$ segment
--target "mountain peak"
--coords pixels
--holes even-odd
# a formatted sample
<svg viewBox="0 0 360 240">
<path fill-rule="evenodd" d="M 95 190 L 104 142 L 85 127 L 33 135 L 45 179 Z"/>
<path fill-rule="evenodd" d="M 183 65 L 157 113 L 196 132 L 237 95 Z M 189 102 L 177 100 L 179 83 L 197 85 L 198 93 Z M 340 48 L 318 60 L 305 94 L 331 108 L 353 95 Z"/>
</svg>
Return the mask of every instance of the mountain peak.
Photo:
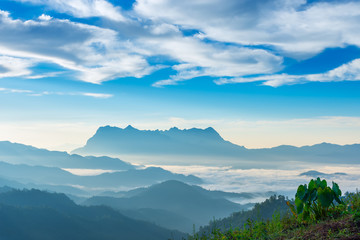
<svg viewBox="0 0 360 240">
<path fill-rule="evenodd" d="M 130 125 L 129 125 L 125 128 L 123 129 L 126 130 L 139 130 L 137 129 Z"/>
<path fill-rule="evenodd" d="M 210 127 L 209 127 L 205 129 L 205 131 L 212 132 L 216 132 L 216 130 L 214 128 Z"/>
</svg>

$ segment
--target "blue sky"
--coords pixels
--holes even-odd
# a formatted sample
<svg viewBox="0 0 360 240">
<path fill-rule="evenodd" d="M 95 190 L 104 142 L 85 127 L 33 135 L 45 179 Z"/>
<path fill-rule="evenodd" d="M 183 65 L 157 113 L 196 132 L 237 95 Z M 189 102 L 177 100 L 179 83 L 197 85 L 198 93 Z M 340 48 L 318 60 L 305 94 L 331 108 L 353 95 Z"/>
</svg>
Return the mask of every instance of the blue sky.
<svg viewBox="0 0 360 240">
<path fill-rule="evenodd" d="M 256 0 L 201 1 L 139 0 L 135 1 L 117 0 L 79 0 L 75 1 L 55 0 L 1 0 L 0 8 L 0 140 L 9 140 L 52 149 L 67 150 L 83 144 L 100 125 L 114 125 L 123 127 L 129 124 L 142 129 L 166 129 L 173 126 L 184 128 L 214 126 L 226 140 L 252 148 L 277 146 L 281 144 L 304 145 L 318 143 L 323 141 L 343 144 L 359 142 L 360 128 L 360 32 L 358 25 L 360 18 L 360 2 L 350 1 Z"/>
</svg>

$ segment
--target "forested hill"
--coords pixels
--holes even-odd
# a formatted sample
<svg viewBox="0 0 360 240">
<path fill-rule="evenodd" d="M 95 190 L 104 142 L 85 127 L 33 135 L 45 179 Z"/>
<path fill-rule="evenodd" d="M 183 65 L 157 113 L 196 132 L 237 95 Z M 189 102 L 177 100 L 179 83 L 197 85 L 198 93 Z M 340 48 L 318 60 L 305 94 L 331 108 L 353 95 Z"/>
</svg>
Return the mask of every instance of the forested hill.
<svg viewBox="0 0 360 240">
<path fill-rule="evenodd" d="M 63 194 L 50 193 L 37 190 L 11 190 L 0 193 L 0 239 L 13 240 L 65 240 L 112 240 L 116 239 L 137 240 L 141 239 L 152 240 L 183 239 L 186 235 L 177 231 L 173 231 L 162 228 L 150 223 L 131 219 L 108 207 L 101 206 L 93 207 L 87 207 L 79 206 L 74 203 Z"/>
<path fill-rule="evenodd" d="M 235 212 L 228 217 L 211 221 L 209 225 L 201 227 L 199 231 L 200 235 L 209 235 L 214 229 L 218 229 L 224 232 L 233 229 L 239 228 L 239 229 L 243 228 L 245 224 L 249 219 L 253 221 L 267 220 L 272 218 L 275 214 L 279 214 L 281 216 L 289 212 L 289 208 L 286 204 L 287 199 L 283 196 L 278 196 L 274 195 L 267 199 L 261 203 L 256 203 L 253 209 L 245 211 Z"/>
</svg>

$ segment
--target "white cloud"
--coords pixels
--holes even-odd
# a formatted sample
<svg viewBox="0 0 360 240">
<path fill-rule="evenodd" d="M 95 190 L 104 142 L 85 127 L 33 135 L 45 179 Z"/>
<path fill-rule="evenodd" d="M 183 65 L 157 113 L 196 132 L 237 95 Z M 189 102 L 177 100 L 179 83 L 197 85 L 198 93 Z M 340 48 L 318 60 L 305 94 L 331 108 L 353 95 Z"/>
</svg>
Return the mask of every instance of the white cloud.
<svg viewBox="0 0 360 240">
<path fill-rule="evenodd" d="M 263 0 L 259 1 L 247 0 L 238 1 L 234 0 L 223 1 L 219 0 L 199 1 L 137 0 L 132 11 L 125 11 L 105 0 L 78 0 L 74 1 L 56 0 L 15 0 L 44 6 L 55 11 L 67 13 L 79 18 L 98 17 L 114 20 L 97 22 L 101 27 L 56 19 L 43 13 L 37 20 L 24 21 L 11 18 L 9 13 L 0 10 L 0 54 L 15 58 L 26 58 L 37 62 L 49 62 L 57 64 L 76 73 L 75 77 L 80 80 L 97 84 L 110 80 L 129 76 L 140 78 L 166 66 L 150 65 L 147 59 L 153 57 L 172 61 L 168 64 L 177 72 L 171 77 L 154 82 L 153 86 L 158 87 L 177 84 L 181 81 L 203 76 L 218 78 L 217 84 L 256 81 L 262 81 L 267 85 L 274 86 L 299 83 L 307 81 L 327 81 L 358 80 L 357 73 L 351 73 L 351 69 L 357 69 L 356 62 L 350 63 L 346 69 L 337 69 L 332 72 L 302 76 L 271 75 L 283 69 L 283 56 L 301 59 L 309 58 L 330 47 L 343 47 L 349 45 L 360 46 L 360 33 L 357 28 L 360 17 L 360 2 L 354 1 L 314 2 L 308 5 L 305 0 Z M 22 68 L 23 76 L 32 77 L 29 66 Z M 182 30 L 192 30 L 193 34 L 184 34 Z M 247 78 L 247 75 L 264 75 L 260 77 Z M 46 76 L 38 72 L 35 76 Z M 6 67 L 0 68 L 0 75 Z"/>
<path fill-rule="evenodd" d="M 205 43 L 195 37 L 183 37 L 175 36 L 164 39 L 146 39 L 144 45 L 145 48 L 153 49 L 154 54 L 169 56 L 180 63 L 171 67 L 179 73 L 169 79 L 157 81 L 153 86 L 160 87 L 166 85 L 173 85 L 180 81 L 186 80 L 201 76 L 213 76 L 211 77 L 227 76 L 231 77 L 262 73 L 272 73 L 282 69 L 282 57 L 273 54 L 265 50 L 259 49 L 252 49 L 243 47 L 231 46 L 220 44 Z"/>
<path fill-rule="evenodd" d="M 19 58 L 7 56 L 1 56 L 0 54 L 0 78 L 11 77 L 15 77 L 26 76 L 31 74 L 31 72 L 29 68 L 35 65 L 36 61 L 35 61 L 31 59 L 23 58 Z"/>
<path fill-rule="evenodd" d="M 113 97 L 113 95 L 111 94 L 95 93 L 83 93 L 82 95 L 91 97 L 96 98 L 102 98 L 104 99 Z"/>
<path fill-rule="evenodd" d="M 149 165 L 152 166 L 157 166 L 173 172 L 184 174 L 192 174 L 201 178 L 206 182 L 201 187 L 212 190 L 219 190 L 231 192 L 258 192 L 263 193 L 267 191 L 273 191 L 278 193 L 276 194 L 288 194 L 290 198 L 294 198 L 298 185 L 307 183 L 311 178 L 304 176 L 298 176 L 302 173 L 311 170 L 315 170 L 321 172 L 330 174 L 336 172 L 340 172 L 348 174 L 344 176 L 339 175 L 326 178 L 328 182 L 334 181 L 338 183 L 343 192 L 350 191 L 356 191 L 357 183 L 360 178 L 359 172 L 360 168 L 359 166 L 350 165 L 340 166 L 335 164 L 326 166 L 323 164 L 305 163 L 297 164 L 285 162 L 278 169 L 263 169 L 259 168 L 245 169 L 236 169 L 229 167 L 213 167 L 197 165 L 186 166 L 162 165 Z M 265 197 L 259 200 L 263 201 Z"/>
<path fill-rule="evenodd" d="M 2 33 L 0 36 L 0 54 L 9 56 L 15 59 L 25 58 L 29 59 L 27 66 L 25 61 L 20 61 L 11 68 L 20 68 L 12 73 L 17 72 L 17 76 L 23 76 L 31 74 L 29 67 L 34 65 L 29 63 L 49 62 L 57 64 L 65 68 L 78 72 L 77 77 L 80 80 L 93 83 L 98 83 L 120 77 L 125 77 L 130 76 L 141 77 L 152 72 L 156 67 L 149 66 L 145 58 L 129 49 L 127 43 L 118 39 L 118 35 L 115 31 L 85 24 L 75 23 L 65 20 L 54 19 L 45 21 L 37 21 L 31 20 L 27 21 L 15 20 L 11 18 L 7 12 L 0 11 L 0 30 Z M 6 69 L 6 65 L 2 68 Z M 3 72 L 1 76 L 5 76 Z"/>
<path fill-rule="evenodd" d="M 100 99 L 105 99 L 110 98 L 114 96 L 113 94 L 103 93 L 80 92 L 54 92 L 46 91 L 38 92 L 30 90 L 22 89 L 4 88 L 0 88 L 0 92 L 7 93 L 22 93 L 27 95 L 30 96 L 38 97 L 52 95 L 57 95 L 62 96 L 60 95 L 75 96 L 83 96 L 95 98 Z"/>
<path fill-rule="evenodd" d="M 112 4 L 105 0 L 46 0 L 16 0 L 23 2 L 29 2 L 34 4 L 38 4 L 45 5 L 50 8 L 58 11 L 64 13 L 68 13 L 76 17 L 82 18 L 93 17 L 101 17 L 110 19 L 116 21 L 126 21 L 126 19 L 121 12 L 120 7 L 116 7 L 112 5 Z"/>
<path fill-rule="evenodd" d="M 283 85 L 295 84 L 307 82 L 325 82 L 348 81 L 360 81 L 360 59 L 356 59 L 348 63 L 342 65 L 342 66 L 321 74 L 292 75 L 285 74 L 275 75 L 267 75 L 258 77 L 240 78 L 222 78 L 215 80 L 215 83 L 219 85 L 233 83 L 237 83 L 254 82 L 261 81 L 265 85 L 276 87 Z"/>
<path fill-rule="evenodd" d="M 135 11 L 142 16 L 157 22 L 180 25 L 184 28 L 201 30 L 201 36 L 223 42 L 228 42 L 249 45 L 269 45 L 290 56 L 302 58 L 312 56 L 329 47 L 337 47 L 352 44 L 360 46 L 359 35 L 357 28 L 360 17 L 360 5 L 358 1 L 337 1 L 329 3 L 325 2 L 312 3 L 307 5 L 305 0 L 290 1 L 286 0 L 272 1 L 268 0 L 260 1 L 245 0 L 241 1 L 235 0 L 223 1 L 219 0 L 203 1 L 176 1 L 164 0 L 160 1 L 152 0 L 138 0 L 135 6 Z"/>
<path fill-rule="evenodd" d="M 52 19 L 52 17 L 48 15 L 42 14 L 43 15 L 39 16 L 38 20 L 39 18 L 39 20 L 48 21 Z"/>
<path fill-rule="evenodd" d="M 5 88 L 0 88 L 0 92 L 7 93 L 32 93 L 32 91 L 31 90 L 21 89 Z"/>
<path fill-rule="evenodd" d="M 42 74 L 38 75 L 34 75 L 28 76 L 25 78 L 30 79 L 39 79 L 43 78 L 54 77 L 62 73 L 63 72 L 51 72 Z"/>
</svg>

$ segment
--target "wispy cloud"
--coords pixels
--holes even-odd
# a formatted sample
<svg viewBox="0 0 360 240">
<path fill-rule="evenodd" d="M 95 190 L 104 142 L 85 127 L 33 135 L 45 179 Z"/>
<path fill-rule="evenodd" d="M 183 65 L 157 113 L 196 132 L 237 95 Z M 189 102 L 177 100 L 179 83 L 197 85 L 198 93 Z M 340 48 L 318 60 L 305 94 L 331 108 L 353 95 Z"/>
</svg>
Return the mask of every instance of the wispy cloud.
<svg viewBox="0 0 360 240">
<path fill-rule="evenodd" d="M 127 48 L 126 40 L 122 41 L 118 40 L 116 31 L 85 24 L 72 22 L 68 20 L 51 19 L 46 21 L 40 20 L 33 20 L 25 21 L 12 19 L 8 12 L 0 11 L 0 30 L 2 33 L 0 37 L 0 55 L 17 60 L 10 69 L 13 69 L 11 76 L 31 76 L 31 72 L 28 68 L 42 62 L 57 64 L 64 68 L 74 71 L 76 78 L 86 82 L 99 83 L 119 77 L 133 76 L 137 77 L 141 77 L 150 73 L 156 68 L 149 65 L 144 57 Z M 10 74 L 1 73 L 0 77 L 4 77 Z"/>
<path fill-rule="evenodd" d="M 96 84 L 119 78 L 130 77 L 141 78 L 163 68 L 163 62 L 169 61 L 168 66 L 176 73 L 155 82 L 152 86 L 159 87 L 177 84 L 182 81 L 204 76 L 218 78 L 217 84 L 263 81 L 265 85 L 276 86 L 313 81 L 342 81 L 349 80 L 358 81 L 358 63 L 354 61 L 327 73 L 311 75 L 281 75 L 275 74 L 283 69 L 285 57 L 301 60 L 312 57 L 326 49 L 354 45 L 360 47 L 360 34 L 358 30 L 358 20 L 360 16 L 360 5 L 358 1 L 308 2 L 304 0 L 255 1 L 219 0 L 204 1 L 136 0 L 131 10 L 124 10 L 114 2 L 103 0 L 80 0 L 76 1 L 54 0 L 15 0 L 45 7 L 44 8 L 76 17 L 71 20 L 58 19 L 44 13 L 38 17 L 27 21 L 14 18 L 7 12 L 0 10 L 0 55 L 17 60 L 11 68 L 0 63 L 0 77 L 12 76 L 34 78 L 42 73 L 32 73 L 31 68 L 40 63 L 54 63 L 72 72 L 75 79 Z M 86 24 L 78 22 L 76 18 L 89 18 L 96 17 L 106 20 Z M 158 65 L 154 58 L 162 58 Z M 256 75 L 261 77 L 246 77 Z"/>
<path fill-rule="evenodd" d="M 116 21 L 125 21 L 126 19 L 121 12 L 121 7 L 116 7 L 107 1 L 105 0 L 78 0 L 74 1 L 62 0 L 17 0 L 17 1 L 33 3 L 34 4 L 45 5 L 51 9 L 53 9 L 63 13 L 68 13 L 76 17 L 82 18 L 95 17 L 101 17 L 110 19 Z"/>
<path fill-rule="evenodd" d="M 284 74 L 276 75 L 267 75 L 258 77 L 228 78 L 223 78 L 215 80 L 214 82 L 219 85 L 233 83 L 258 82 L 263 82 L 263 85 L 269 85 L 267 86 L 277 87 L 283 85 L 295 84 L 309 82 L 325 82 L 348 81 L 360 81 L 360 59 L 356 59 L 339 67 L 324 73 L 320 74 L 293 75 Z"/>
<path fill-rule="evenodd" d="M 105 99 L 110 98 L 114 96 L 113 94 L 101 93 L 80 92 L 52 92 L 48 91 L 36 92 L 31 90 L 19 89 L 4 88 L 0 88 L 0 92 L 7 93 L 16 93 L 25 94 L 29 96 L 39 97 L 44 96 L 52 95 L 65 96 L 63 95 L 72 96 L 83 96 L 95 98 L 100 99 Z"/>
<path fill-rule="evenodd" d="M 0 54 L 0 78 L 11 77 L 15 77 L 26 76 L 31 74 L 31 72 L 29 68 L 35 65 L 36 61 L 32 59 L 25 58 L 21 58 L 6 56 L 1 56 Z"/>
<path fill-rule="evenodd" d="M 28 94 L 33 92 L 30 90 L 20 89 L 4 88 L 0 88 L 0 92 L 7 93 L 26 93 Z"/>
<path fill-rule="evenodd" d="M 272 1 L 268 0 L 262 1 L 241 1 L 233 0 L 223 1 L 219 0 L 205 1 L 179 1 L 175 2 L 170 0 L 157 1 L 153 0 L 138 0 L 135 5 L 135 11 L 142 16 L 156 21 L 170 23 L 190 29 L 196 29 L 201 31 L 201 36 L 221 42 L 228 42 L 254 46 L 259 45 L 267 45 L 272 46 L 284 52 L 288 55 L 300 57 L 308 57 L 320 52 L 325 48 L 342 46 L 348 44 L 360 45 L 357 28 L 357 24 L 359 16 L 360 4 L 356 1 L 314 2 L 309 4 L 304 0 L 286 1 L 288 0 Z"/>
<path fill-rule="evenodd" d="M 113 95 L 111 94 L 95 93 L 82 93 L 82 95 L 95 98 L 102 98 L 104 99 L 113 97 Z"/>
<path fill-rule="evenodd" d="M 153 86 L 175 85 L 177 82 L 191 79 L 196 77 L 205 76 L 219 77 L 220 76 L 238 76 L 262 73 L 274 73 L 282 68 L 283 58 L 275 55 L 265 50 L 259 49 L 253 49 L 235 46 L 228 46 L 224 44 L 213 44 L 205 43 L 194 37 L 175 37 L 164 40 L 149 40 L 147 44 L 152 43 L 151 48 L 156 49 L 157 53 L 170 56 L 181 63 L 171 67 L 179 73 L 169 79 L 156 82 Z"/>
</svg>

